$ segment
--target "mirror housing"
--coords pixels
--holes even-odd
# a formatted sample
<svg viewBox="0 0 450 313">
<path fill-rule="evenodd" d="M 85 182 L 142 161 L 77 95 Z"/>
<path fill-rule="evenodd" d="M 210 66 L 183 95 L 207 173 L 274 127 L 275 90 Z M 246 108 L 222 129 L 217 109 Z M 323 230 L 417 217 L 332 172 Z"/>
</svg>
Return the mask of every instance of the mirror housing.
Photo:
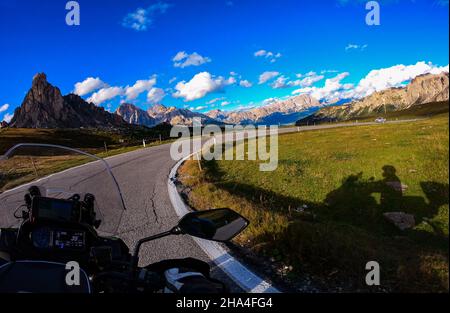
<svg viewBox="0 0 450 313">
<path fill-rule="evenodd" d="M 211 210 L 190 212 L 183 217 L 178 224 L 178 228 L 181 232 L 181 233 L 204 239 L 220 242 L 225 242 L 230 240 L 240 233 L 249 225 L 249 221 L 233 210 L 226 208 L 216 209 Z"/>
</svg>

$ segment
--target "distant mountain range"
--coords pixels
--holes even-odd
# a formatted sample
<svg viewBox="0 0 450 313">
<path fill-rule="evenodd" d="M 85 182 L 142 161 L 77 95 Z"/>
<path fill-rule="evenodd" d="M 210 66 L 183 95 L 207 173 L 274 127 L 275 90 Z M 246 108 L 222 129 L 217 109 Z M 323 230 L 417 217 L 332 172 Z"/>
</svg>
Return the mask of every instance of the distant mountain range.
<svg viewBox="0 0 450 313">
<path fill-rule="evenodd" d="M 388 89 L 376 92 L 362 99 L 345 104 L 326 107 L 303 119 L 299 120 L 296 124 L 301 125 L 309 123 L 328 121 L 342 121 L 354 119 L 359 119 L 378 115 L 382 115 L 389 112 L 400 112 L 421 105 L 445 101 L 449 101 L 449 72 L 445 72 L 438 74 L 428 74 L 417 76 L 405 87 Z"/>
<path fill-rule="evenodd" d="M 449 97 L 449 73 L 421 75 L 415 78 L 404 88 L 392 88 L 374 93 L 362 99 L 342 104 L 335 104 L 326 106 L 309 95 L 301 95 L 273 102 L 253 109 L 229 111 L 214 110 L 204 114 L 174 107 L 166 107 L 161 104 L 154 105 L 146 111 L 130 103 L 122 103 L 115 113 L 111 113 L 100 107 L 86 101 L 73 93 L 62 97 L 60 90 L 47 82 L 47 76 L 42 72 L 33 78 L 32 85 L 25 97 L 21 106 L 15 110 L 9 127 L 29 128 L 126 128 L 138 125 L 153 127 L 160 124 L 183 125 L 192 125 L 195 116 L 201 119 L 203 125 L 210 124 L 255 124 L 259 125 L 290 124 L 295 122 L 300 125 L 312 122 L 346 120 L 376 115 L 385 112 L 402 111 L 415 106 L 433 102 L 448 101 Z"/>
<path fill-rule="evenodd" d="M 323 106 L 319 101 L 308 95 L 301 95 L 282 101 L 275 101 L 269 104 L 248 110 L 228 111 L 214 110 L 205 114 L 209 117 L 230 124 L 261 124 L 265 125 L 276 124 L 288 124 L 295 123 L 299 118 L 310 114 L 314 111 Z"/>
<path fill-rule="evenodd" d="M 211 118 L 203 114 L 184 109 L 180 109 L 175 107 L 166 107 L 160 104 L 156 104 L 146 111 L 143 110 L 132 104 L 126 103 L 120 105 L 116 112 L 116 114 L 122 117 L 127 123 L 134 124 L 150 127 L 163 123 L 168 123 L 172 125 L 186 125 L 190 126 L 193 125 L 193 119 L 196 117 L 200 119 L 203 125 L 208 124 L 224 124 L 221 122 Z"/>
</svg>

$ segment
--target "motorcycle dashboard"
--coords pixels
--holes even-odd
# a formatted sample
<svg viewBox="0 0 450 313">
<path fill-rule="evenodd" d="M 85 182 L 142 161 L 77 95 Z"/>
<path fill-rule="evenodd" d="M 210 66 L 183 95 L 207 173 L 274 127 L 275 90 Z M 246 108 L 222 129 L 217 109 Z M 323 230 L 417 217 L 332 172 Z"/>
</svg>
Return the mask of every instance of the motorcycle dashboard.
<svg viewBox="0 0 450 313">
<path fill-rule="evenodd" d="M 46 226 L 38 227 L 31 231 L 30 236 L 31 242 L 33 246 L 38 249 L 46 249 L 69 250 L 85 250 L 86 246 L 86 233 L 80 230 L 68 229 L 53 228 Z"/>
</svg>

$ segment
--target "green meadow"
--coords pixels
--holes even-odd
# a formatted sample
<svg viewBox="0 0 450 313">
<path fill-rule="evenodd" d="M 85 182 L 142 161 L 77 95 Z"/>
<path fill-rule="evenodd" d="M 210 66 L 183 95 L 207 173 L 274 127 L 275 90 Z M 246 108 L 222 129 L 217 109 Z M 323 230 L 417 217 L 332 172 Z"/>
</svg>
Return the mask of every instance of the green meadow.
<svg viewBox="0 0 450 313">
<path fill-rule="evenodd" d="M 325 289 L 349 291 L 448 292 L 448 249 L 449 135 L 449 115 L 445 113 L 421 121 L 319 130 L 281 135 L 279 139 L 279 166 L 274 172 L 259 172 L 259 161 L 202 161 L 202 172 L 195 160 L 187 161 L 180 170 L 180 179 L 187 190 L 188 204 L 197 209 L 228 207 L 236 210 L 251 220 L 251 225 L 234 242 L 260 256 L 290 270 L 286 275 L 292 282 L 306 273 Z M 384 218 L 384 212 L 403 212 L 415 215 L 415 226 L 402 231 Z M 381 287 L 369 287 L 365 284 L 366 262 L 376 260 L 381 266 Z"/>
</svg>

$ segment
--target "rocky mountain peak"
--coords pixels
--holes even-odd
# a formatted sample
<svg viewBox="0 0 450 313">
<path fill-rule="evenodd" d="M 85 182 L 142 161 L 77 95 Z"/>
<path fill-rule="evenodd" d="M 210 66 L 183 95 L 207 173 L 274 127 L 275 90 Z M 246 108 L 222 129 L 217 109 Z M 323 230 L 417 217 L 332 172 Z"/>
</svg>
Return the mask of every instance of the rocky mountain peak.
<svg viewBox="0 0 450 313">
<path fill-rule="evenodd" d="M 34 75 L 32 85 L 43 84 L 43 83 L 47 83 L 47 77 L 45 73 L 36 73 L 38 74 Z"/>
<path fill-rule="evenodd" d="M 147 126 L 148 127 L 154 126 L 156 124 L 156 120 L 152 117 L 145 111 L 132 104 L 128 103 L 122 103 L 116 111 L 116 114 L 120 116 L 127 122 L 131 124 Z"/>
<path fill-rule="evenodd" d="M 11 126 L 21 128 L 67 128 L 90 127 L 118 127 L 125 126 L 125 122 L 116 116 L 95 105 L 88 103 L 78 96 L 72 94 L 63 97 L 59 89 L 48 82 L 47 77 L 45 73 L 38 73 L 33 78 L 31 87 L 27 93 L 20 107 L 15 110 L 13 118 L 11 122 Z"/>
</svg>

